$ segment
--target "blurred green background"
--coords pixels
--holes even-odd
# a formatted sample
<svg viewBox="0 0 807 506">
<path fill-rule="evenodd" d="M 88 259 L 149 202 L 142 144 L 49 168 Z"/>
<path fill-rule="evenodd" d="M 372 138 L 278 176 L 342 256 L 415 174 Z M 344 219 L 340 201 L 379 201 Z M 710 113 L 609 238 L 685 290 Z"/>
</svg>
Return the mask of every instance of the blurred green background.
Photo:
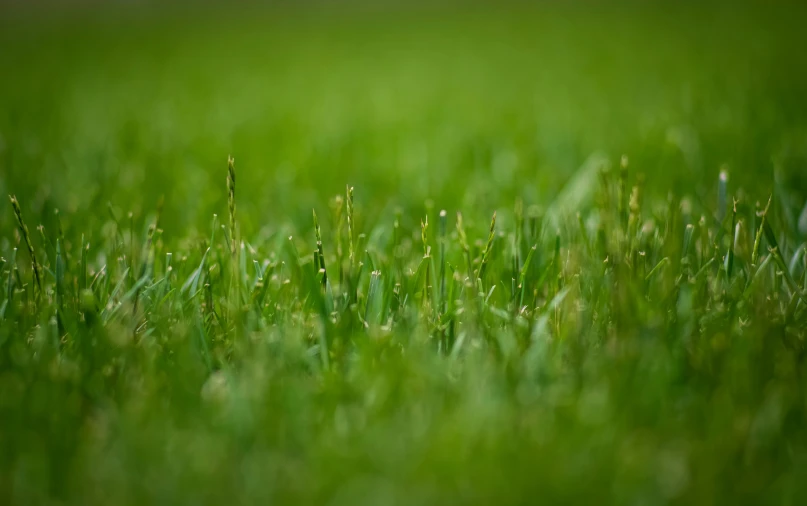
<svg viewBox="0 0 807 506">
<path fill-rule="evenodd" d="M 359 232 L 387 233 L 395 208 L 403 209 L 401 229 L 415 234 L 405 259 L 421 261 L 418 223 L 426 208 L 464 211 L 471 238 L 484 238 L 492 211 L 523 203 L 549 206 L 592 153 L 604 153 L 615 165 L 624 152 L 631 157 L 630 185 L 645 174 L 644 217 L 682 196 L 697 214 L 717 209 L 717 173 L 725 166 L 731 175 L 726 197 L 741 197 L 745 221 L 776 187 L 775 233 L 798 244 L 795 222 L 807 196 L 807 59 L 803 37 L 807 8 L 796 3 L 700 2 L 556 2 L 488 4 L 313 3 L 264 6 L 243 2 L 215 5 L 74 2 L 58 6 L 0 6 L 0 192 L 17 194 L 41 259 L 49 253 L 48 238 L 58 236 L 53 209 L 61 210 L 69 268 L 80 260 L 79 246 L 90 243 L 90 269 L 116 264 L 107 285 L 130 272 L 115 234 L 142 238 L 161 196 L 165 196 L 160 252 L 176 253 L 177 282 L 194 273 L 214 212 L 227 222 L 226 156 L 236 157 L 238 222 L 245 240 L 274 247 L 265 237 L 282 229 L 312 248 L 312 206 L 320 213 L 328 256 L 336 249 L 326 202 L 354 184 Z M 595 343 L 578 364 L 572 337 L 557 347 L 531 346 L 521 372 L 480 352 L 455 363 L 415 343 L 390 354 L 384 340 L 359 339 L 344 378 L 309 368 L 317 324 L 278 279 L 277 300 L 292 310 L 287 323 L 268 325 L 237 361 L 232 376 L 210 375 L 189 344 L 201 327 L 182 289 L 145 308 L 156 346 L 133 346 L 104 338 L 131 335 L 117 322 L 70 337 L 90 350 L 89 363 L 37 360 L 55 314 L 47 305 L 25 327 L 8 322 L 0 335 L 21 348 L 16 371 L 0 371 L 0 407 L 6 410 L 0 440 L 0 496 L 10 489 L 21 505 L 61 495 L 85 504 L 178 504 L 278 502 L 325 504 L 523 503 L 533 497 L 556 503 L 720 504 L 722 498 L 793 505 L 804 492 L 803 355 L 781 348 L 779 314 L 781 283 L 773 273 L 740 314 L 721 309 L 727 296 L 718 279 L 697 312 L 682 304 L 682 323 L 669 326 L 660 303 L 614 276 L 593 256 L 577 267 L 590 280 L 570 304 L 593 311 L 609 306 L 630 317 L 611 328 L 624 341 Z M 9 204 L 0 205 L 0 253 L 13 259 L 15 219 Z M 700 227 L 702 271 L 724 252 L 707 226 Z M 428 332 L 413 319 L 394 328 L 413 342 Z M 701 349 L 676 336 L 692 333 L 700 313 Z M 550 266 L 552 243 L 540 245 L 535 263 Z M 132 212 L 132 222 L 116 226 L 106 210 L 109 201 L 120 217 Z M 99 364 L 121 364 L 119 380 L 107 380 Z M 516 231 L 509 212 L 499 214 L 498 231 Z M 14 271 L 32 288 L 20 249 Z M 496 272 L 505 273 L 510 257 L 495 256 Z M 564 252 L 582 249 L 577 235 L 563 245 Z M 703 252 L 711 238 L 716 248 L 710 261 Z"/>
<path fill-rule="evenodd" d="M 357 202 L 380 214 L 397 206 L 418 210 L 428 198 L 441 208 L 492 209 L 522 196 L 528 204 L 549 200 L 592 152 L 603 151 L 614 160 L 627 152 L 636 171 L 646 173 L 651 192 L 710 195 L 720 166 L 727 163 L 735 183 L 768 192 L 777 165 L 789 186 L 804 188 L 807 135 L 807 53 L 803 48 L 804 8 L 794 4 L 646 3 L 555 2 L 424 6 L 312 3 L 267 7 L 250 4 L 156 7 L 125 3 L 104 6 L 3 9 L 0 14 L 0 193 L 16 193 L 28 211 L 45 217 L 54 206 L 71 216 L 94 220 L 108 200 L 140 220 L 166 195 L 165 238 L 183 233 L 188 226 L 206 229 L 212 213 L 225 211 L 226 155 L 234 155 L 239 177 L 238 205 L 245 234 L 281 220 L 308 224 L 311 207 L 344 190 L 346 182 L 357 187 Z M 1 206 L 0 223 L 11 225 L 10 208 Z"/>
</svg>

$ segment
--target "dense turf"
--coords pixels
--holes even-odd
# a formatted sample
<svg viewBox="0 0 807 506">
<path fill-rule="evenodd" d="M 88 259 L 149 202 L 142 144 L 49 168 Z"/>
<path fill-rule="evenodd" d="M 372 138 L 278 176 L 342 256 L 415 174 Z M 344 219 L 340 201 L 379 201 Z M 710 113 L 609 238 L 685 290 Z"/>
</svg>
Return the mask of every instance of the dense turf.
<svg viewBox="0 0 807 506">
<path fill-rule="evenodd" d="M 0 191 L 14 196 L 0 210 L 0 498 L 2 504 L 521 504 L 534 502 L 596 504 L 800 504 L 807 500 L 807 254 L 807 100 L 807 58 L 797 45 L 804 12 L 796 9 L 520 8 L 505 10 L 334 13 L 285 11 L 218 12 L 189 17 L 184 12 L 78 13 L 69 21 L 14 14 L 0 20 L 0 67 L 14 70 L 0 79 Z"/>
</svg>

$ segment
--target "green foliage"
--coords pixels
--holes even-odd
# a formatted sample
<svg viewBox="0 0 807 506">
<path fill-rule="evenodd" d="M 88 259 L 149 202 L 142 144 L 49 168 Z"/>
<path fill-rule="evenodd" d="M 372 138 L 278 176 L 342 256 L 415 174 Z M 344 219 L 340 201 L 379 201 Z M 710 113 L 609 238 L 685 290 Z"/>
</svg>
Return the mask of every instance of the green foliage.
<svg viewBox="0 0 807 506">
<path fill-rule="evenodd" d="M 60 83 L 35 79 L 45 63 L 24 67 L 0 84 L 0 188 L 17 195 L 0 214 L 0 504 L 521 504 L 534 502 L 594 504 L 801 504 L 807 497 L 807 248 L 799 220 L 804 206 L 807 108 L 793 99 L 806 81 L 802 54 L 792 48 L 794 20 L 781 12 L 637 10 L 589 13 L 477 10 L 439 24 L 433 12 L 393 20 L 367 13 L 332 24 L 320 18 L 255 16 L 216 35 L 204 16 L 167 31 L 158 19 L 47 26 L 30 20 L 0 36 L 19 43 L 0 63 L 41 60 L 64 72 Z M 155 29 L 155 38 L 140 46 L 142 22 Z M 665 28 L 678 18 L 692 21 L 674 33 Z M 746 60 L 765 68 L 748 78 Z M 75 33 L 64 49 L 53 43 Z"/>
</svg>

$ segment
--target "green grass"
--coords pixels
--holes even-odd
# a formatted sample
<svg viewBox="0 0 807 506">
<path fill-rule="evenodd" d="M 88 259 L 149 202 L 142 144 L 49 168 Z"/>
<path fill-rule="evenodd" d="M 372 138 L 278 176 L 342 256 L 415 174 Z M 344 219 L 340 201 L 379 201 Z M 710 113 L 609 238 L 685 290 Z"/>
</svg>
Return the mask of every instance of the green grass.
<svg viewBox="0 0 807 506">
<path fill-rule="evenodd" d="M 802 504 L 807 498 L 807 210 L 807 56 L 800 50 L 803 7 L 707 7 L 514 6 L 501 8 L 318 11 L 286 9 L 73 11 L 62 17 L 9 11 L 0 22 L 0 193 L 16 195 L 0 212 L 0 504 L 525 504 Z"/>
</svg>

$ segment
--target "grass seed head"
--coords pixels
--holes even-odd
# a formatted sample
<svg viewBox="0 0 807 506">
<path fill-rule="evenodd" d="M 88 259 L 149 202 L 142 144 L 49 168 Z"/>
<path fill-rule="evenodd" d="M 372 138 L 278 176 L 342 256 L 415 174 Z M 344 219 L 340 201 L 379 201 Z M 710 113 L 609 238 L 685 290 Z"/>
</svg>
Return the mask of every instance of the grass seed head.
<svg viewBox="0 0 807 506">
<path fill-rule="evenodd" d="M 349 259 L 351 267 L 355 264 L 355 255 L 354 232 L 355 225 L 354 220 L 354 212 L 353 187 L 348 185 L 346 188 L 346 206 L 348 237 Z"/>
<path fill-rule="evenodd" d="M 231 252 L 233 256 L 236 254 L 237 248 L 236 213 L 235 193 L 236 189 L 236 177 L 234 165 L 234 159 L 228 155 L 227 191 L 228 189 L 228 202 L 231 248 Z"/>
<path fill-rule="evenodd" d="M 40 269 L 36 257 L 33 245 L 28 228 L 23 220 L 22 213 L 18 200 L 15 196 L 9 195 L 9 197 L 24 244 L 25 243 L 31 259 L 33 272 L 37 287 L 41 290 L 42 287 L 40 273 Z"/>
<path fill-rule="evenodd" d="M 312 210 L 317 249 L 315 253 L 315 267 L 318 271 L 323 273 L 322 283 L 324 287 L 327 283 L 327 274 L 325 266 L 325 258 L 322 241 L 321 230 L 315 210 Z"/>
</svg>

